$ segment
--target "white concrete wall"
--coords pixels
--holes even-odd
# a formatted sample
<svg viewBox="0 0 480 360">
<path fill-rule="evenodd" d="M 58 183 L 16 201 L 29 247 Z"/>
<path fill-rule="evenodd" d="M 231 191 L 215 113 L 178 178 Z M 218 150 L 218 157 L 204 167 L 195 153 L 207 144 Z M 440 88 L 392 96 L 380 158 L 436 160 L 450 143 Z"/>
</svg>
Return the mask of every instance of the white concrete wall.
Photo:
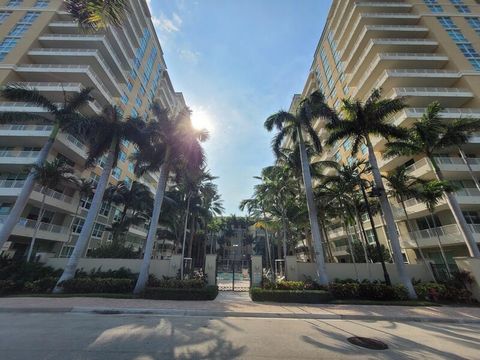
<svg viewBox="0 0 480 360">
<path fill-rule="evenodd" d="M 122 267 L 129 269 L 134 273 L 139 273 L 142 260 L 140 259 L 111 259 L 89 258 L 80 258 L 78 269 L 82 269 L 87 272 L 92 270 L 101 268 L 102 271 L 117 270 Z M 181 259 L 181 255 L 176 255 L 169 259 L 165 260 L 151 259 L 150 273 L 161 279 L 162 276 L 175 277 L 180 269 Z M 45 264 L 57 269 L 62 269 L 65 267 L 68 260 L 67 258 L 48 258 Z"/>
<path fill-rule="evenodd" d="M 364 263 L 355 265 L 352 263 L 326 263 L 328 278 L 332 281 L 336 279 L 357 279 L 361 281 L 365 279 L 372 281 L 377 280 L 384 281 L 383 273 L 381 263 L 369 264 Z M 305 280 L 306 277 L 317 278 L 316 273 L 315 263 L 297 262 L 295 257 L 287 257 L 287 279 L 295 281 Z M 407 272 L 411 278 L 419 279 L 423 281 L 433 281 L 431 276 L 423 264 L 406 264 Z M 390 276 L 392 283 L 396 284 L 400 283 L 395 264 L 386 264 L 387 270 Z"/>
<path fill-rule="evenodd" d="M 205 273 L 207 276 L 208 285 L 215 285 L 216 283 L 216 263 L 217 255 L 215 254 L 207 254 L 206 256 L 205 269 Z"/>
</svg>

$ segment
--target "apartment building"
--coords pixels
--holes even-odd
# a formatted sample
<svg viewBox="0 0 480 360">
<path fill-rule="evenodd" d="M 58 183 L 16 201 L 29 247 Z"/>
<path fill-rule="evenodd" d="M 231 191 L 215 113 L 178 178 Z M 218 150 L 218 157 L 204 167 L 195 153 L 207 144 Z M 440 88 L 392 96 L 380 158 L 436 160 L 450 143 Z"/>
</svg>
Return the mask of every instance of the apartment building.
<svg viewBox="0 0 480 360">
<path fill-rule="evenodd" d="M 324 93 L 330 106 L 340 110 L 341 99 L 350 97 L 365 101 L 375 88 L 381 88 L 384 98 L 404 98 L 409 107 L 390 119 L 393 124 L 406 127 L 421 116 L 430 102 L 437 101 L 445 108 L 440 115 L 447 121 L 460 118 L 480 117 L 480 2 L 472 0 L 403 0 L 391 1 L 333 0 L 302 94 L 295 95 L 292 102 L 292 109 L 300 98 L 318 89 Z M 419 257 L 417 246 L 413 240 L 415 236 L 428 260 L 442 264 L 438 246 L 437 233 L 446 251 L 447 257 L 451 263 L 453 257 L 469 255 L 452 215 L 445 201 L 440 202 L 435 213 L 435 224 L 427 220 L 428 212 L 424 204 L 411 199 L 406 202 L 409 217 L 413 219 L 414 233 L 409 233 L 405 224 L 405 217 L 400 205 L 391 199 L 399 230 L 405 261 L 416 262 Z M 459 187 L 456 196 L 475 236 L 480 242 L 480 193 L 472 180 L 466 164 L 456 150 L 437 153 L 437 161 L 446 178 Z M 402 165 L 408 166 L 410 175 L 424 179 L 434 179 L 432 167 L 428 160 L 419 156 L 383 159 L 384 141 L 377 138 L 373 141 L 381 172 L 386 173 Z M 339 223 L 329 228 L 328 235 L 333 247 L 333 253 L 339 261 L 350 261 L 347 238 L 353 229 L 346 231 Z M 351 142 L 347 140 L 325 150 L 321 158 L 345 163 L 352 161 Z M 473 134 L 464 149 L 475 177 L 480 176 L 480 134 Z M 389 248 L 382 217 L 376 216 L 375 225 L 381 241 Z M 325 119 L 319 119 L 315 126 L 322 140 L 326 139 Z M 375 241 L 367 216 L 363 218 L 369 243 Z M 357 157 L 366 158 L 368 149 L 363 145 Z"/>
<path fill-rule="evenodd" d="M 65 95 L 76 93 L 85 87 L 92 87 L 94 100 L 81 111 L 88 115 L 99 114 L 105 105 L 114 104 L 119 105 L 125 115 L 147 117 L 152 101 L 158 101 L 173 113 L 186 107 L 182 94 L 175 91 L 169 77 L 160 44 L 156 35 L 146 0 L 130 0 L 127 18 L 122 28 L 110 27 L 103 31 L 93 33 L 81 30 L 64 9 L 62 0 L 0 0 L 0 85 L 15 83 L 39 90 L 49 98 L 62 103 Z M 46 210 L 41 220 L 35 253 L 44 252 L 62 256 L 69 256 L 81 231 L 92 198 L 81 198 L 74 187 L 66 186 L 55 189 L 46 189 L 36 186 L 29 203 L 11 237 L 2 250 L 18 256 L 23 256 L 30 243 L 43 194 L 46 194 Z M 31 125 L 1 124 L 0 129 L 0 225 L 9 212 L 21 189 L 28 167 L 32 165 L 52 129 L 50 125 Z M 98 180 L 102 170 L 103 158 L 95 167 L 84 169 L 88 150 L 83 142 L 71 135 L 60 133 L 47 160 L 62 158 L 75 169 L 77 177 Z M 111 233 L 105 230 L 112 221 L 119 218 L 122 209 L 104 203 L 97 217 L 88 248 L 89 250 L 111 240 Z M 117 167 L 112 171 L 109 183 L 114 185 L 119 181 L 131 182 L 137 180 L 133 172 L 134 166 L 129 158 L 133 150 L 133 145 L 123 141 Z M 44 113 L 44 109 L 24 103 L 13 103 L 0 100 L 0 111 Z M 146 226 L 130 226 L 126 243 L 141 248 L 146 234 Z M 139 179 L 154 192 L 159 174 L 149 174 Z M 78 218 L 74 216 L 78 204 L 80 209 Z"/>
</svg>

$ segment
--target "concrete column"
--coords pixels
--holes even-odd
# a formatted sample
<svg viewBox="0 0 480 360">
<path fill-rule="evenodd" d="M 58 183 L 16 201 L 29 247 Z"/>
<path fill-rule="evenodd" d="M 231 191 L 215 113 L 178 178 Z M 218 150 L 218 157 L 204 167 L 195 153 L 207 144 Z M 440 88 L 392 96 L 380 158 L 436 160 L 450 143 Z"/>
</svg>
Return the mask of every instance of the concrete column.
<svg viewBox="0 0 480 360">
<path fill-rule="evenodd" d="M 251 287 L 260 287 L 262 283 L 263 269 L 262 260 L 262 256 L 260 255 L 252 255 L 251 258 L 251 269 L 252 273 L 251 276 L 252 280 Z"/>
<path fill-rule="evenodd" d="M 181 255 L 172 255 L 170 260 L 170 264 L 168 274 L 169 277 L 176 277 L 179 273 L 182 261 L 182 259 Z"/>
<path fill-rule="evenodd" d="M 296 256 L 288 256 L 284 259 L 286 259 L 285 264 L 285 271 L 287 275 L 285 280 L 294 281 L 298 281 L 298 280 L 297 260 Z"/>
<path fill-rule="evenodd" d="M 215 254 L 208 254 L 206 255 L 205 266 L 205 273 L 207 276 L 208 285 L 215 285 L 216 283 L 216 265 L 217 255 Z"/>
</svg>

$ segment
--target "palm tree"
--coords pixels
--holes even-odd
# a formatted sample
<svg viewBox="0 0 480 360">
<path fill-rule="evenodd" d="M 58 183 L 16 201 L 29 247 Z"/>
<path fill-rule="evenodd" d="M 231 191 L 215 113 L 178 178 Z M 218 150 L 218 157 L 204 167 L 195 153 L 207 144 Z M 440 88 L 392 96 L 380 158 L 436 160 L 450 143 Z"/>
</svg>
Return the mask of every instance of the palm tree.
<svg viewBox="0 0 480 360">
<path fill-rule="evenodd" d="M 138 213 L 146 214 L 151 208 L 153 201 L 150 189 L 145 185 L 137 181 L 133 181 L 131 185 L 120 180 L 116 185 L 113 185 L 106 189 L 104 197 L 108 203 L 112 203 L 118 206 L 123 206 L 118 225 L 122 224 L 124 226 L 116 226 L 112 231 L 112 239 L 113 243 L 118 245 L 119 237 L 123 229 L 129 230 L 126 226 L 132 224 L 132 220 L 135 219 L 141 220 L 143 218 Z M 133 211 L 132 216 L 126 222 L 129 209 Z"/>
<path fill-rule="evenodd" d="M 312 187 L 312 179 L 310 169 L 310 165 L 305 146 L 305 138 L 306 136 L 317 152 L 321 151 L 321 144 L 317 133 L 314 128 L 314 122 L 322 117 L 337 121 L 336 113 L 326 105 L 324 95 L 319 92 L 315 92 L 300 102 L 295 114 L 283 111 L 280 111 L 268 117 L 264 125 L 269 132 L 275 128 L 279 131 L 275 136 L 272 142 L 272 148 L 278 159 L 282 143 L 288 137 L 292 140 L 295 145 L 299 147 L 302 167 L 303 180 L 307 202 L 312 237 L 314 244 L 317 274 L 320 284 L 324 285 L 328 285 L 328 277 L 326 271 L 323 249 L 323 236 L 319 227 L 317 209 L 315 205 Z"/>
<path fill-rule="evenodd" d="M 109 25 L 120 27 L 122 26 L 129 10 L 128 0 L 64 0 L 65 9 L 79 24 L 84 29 L 96 31 L 107 28 Z"/>
<path fill-rule="evenodd" d="M 152 110 L 155 116 L 155 121 L 148 124 L 136 157 L 136 168 L 138 175 L 150 171 L 160 171 L 151 219 L 145 249 L 143 261 L 134 291 L 135 295 L 141 293 L 144 289 L 147 283 L 154 242 L 157 233 L 158 223 L 167 182 L 167 178 L 170 172 L 182 168 L 192 171 L 202 167 L 205 161 L 205 156 L 200 143 L 208 138 L 208 132 L 195 130 L 192 126 L 190 118 L 190 111 L 185 110 L 174 116 L 170 117 L 167 112 L 158 105 L 154 103 Z"/>
<path fill-rule="evenodd" d="M 466 125 L 464 126 L 459 122 L 455 122 L 449 125 L 445 124 L 439 115 L 442 109 L 438 102 L 434 102 L 428 106 L 421 119 L 413 123 L 409 131 L 409 136 L 406 140 L 397 141 L 387 144 L 387 148 L 384 156 L 388 157 L 399 156 L 406 156 L 423 155 L 430 161 L 437 180 L 444 182 L 445 178 L 437 163 L 434 154 L 438 151 L 454 145 L 458 146 L 468 140 L 469 129 L 475 129 L 478 124 L 475 120 L 471 122 L 464 120 Z M 452 213 L 469 250 L 470 256 L 480 258 L 480 251 L 476 243 L 475 237 L 467 223 L 456 198 L 452 192 L 446 192 L 447 202 Z"/>
<path fill-rule="evenodd" d="M 444 194 L 455 191 L 455 187 L 454 187 L 447 181 L 432 180 L 422 185 L 419 191 L 419 197 L 425 204 L 430 213 L 431 227 L 434 231 L 436 235 L 442 259 L 446 267 L 447 273 L 450 278 L 451 276 L 451 272 L 441 241 L 440 236 L 438 232 L 435 219 L 434 214 L 435 209 L 439 202 L 444 198 Z"/>
<path fill-rule="evenodd" d="M 73 182 L 73 169 L 60 159 L 56 159 L 51 162 L 46 162 L 40 166 L 36 165 L 33 166 L 35 177 L 35 181 L 42 187 L 41 190 L 42 194 L 43 194 L 38 216 L 37 217 L 32 238 L 27 255 L 27 262 L 31 260 L 31 258 L 35 244 L 37 233 L 39 229 L 41 221 L 44 215 L 45 207 L 46 195 L 49 189 L 53 189 L 62 184 Z"/>
<path fill-rule="evenodd" d="M 82 90 L 77 94 L 64 98 L 63 104 L 59 106 L 51 100 L 41 94 L 38 90 L 30 89 L 14 84 L 7 86 L 0 90 L 0 95 L 7 100 L 17 102 L 23 102 L 37 106 L 47 110 L 48 114 L 44 115 L 30 113 L 10 112 L 0 112 L 0 124 L 11 123 L 30 123 L 34 122 L 49 123 L 53 124 L 53 128 L 46 143 L 43 146 L 35 162 L 35 166 L 41 167 L 45 162 L 52 147 L 57 135 L 60 130 L 72 133 L 76 133 L 78 124 L 82 117 L 77 111 L 92 99 L 90 95 L 92 89 L 88 88 Z M 34 187 L 35 181 L 35 168 L 32 166 L 19 195 L 9 214 L 0 230 L 0 249 L 7 240 L 8 240 L 24 209 L 27 204 Z"/>
<path fill-rule="evenodd" d="M 79 194 L 79 200 L 76 207 L 75 213 L 70 223 L 69 230 L 69 236 L 67 242 L 62 245 L 62 249 L 60 250 L 60 254 L 62 254 L 65 244 L 70 244 L 73 234 L 73 225 L 78 216 L 79 211 L 81 203 L 83 198 L 88 198 L 92 196 L 94 192 L 94 183 L 92 179 L 86 179 L 82 178 L 76 180 L 75 183 L 77 190 Z"/>
<path fill-rule="evenodd" d="M 426 183 L 423 180 L 407 175 L 406 167 L 402 166 L 396 169 L 384 177 L 388 182 L 390 189 L 388 192 L 389 195 L 397 199 L 397 200 L 401 205 L 405 215 L 407 230 L 417 246 L 421 258 L 429 273 L 433 276 L 432 270 L 426 260 L 413 228 L 405 205 L 405 201 L 410 198 L 419 199 L 420 197 L 419 186 Z"/>
<path fill-rule="evenodd" d="M 108 105 L 104 108 L 101 115 L 90 118 L 84 120 L 82 126 L 86 139 L 88 139 L 88 154 L 87 165 L 97 163 L 100 158 L 106 155 L 106 158 L 102 173 L 97 184 L 92 202 L 80 234 L 78 238 L 71 256 L 53 292 L 58 293 L 62 291 L 60 284 L 64 281 L 69 280 L 73 278 L 78 265 L 79 260 L 85 252 L 95 220 L 102 203 L 110 175 L 117 162 L 120 151 L 120 145 L 121 141 L 126 140 L 135 143 L 139 143 L 142 139 L 141 134 L 144 127 L 144 121 L 140 118 L 131 117 L 124 120 L 120 107 Z"/>
<path fill-rule="evenodd" d="M 396 227 L 393 213 L 387 197 L 371 139 L 372 135 L 384 138 L 388 140 L 392 139 L 405 138 L 406 134 L 405 130 L 388 123 L 389 118 L 406 107 L 402 99 L 381 99 L 381 94 L 380 90 L 374 90 L 368 99 L 363 103 L 357 100 L 344 99 L 342 109 L 345 118 L 331 123 L 327 124 L 327 129 L 331 130 L 327 143 L 332 145 L 338 141 L 345 139 L 352 139 L 352 155 L 356 155 L 361 145 L 366 145 L 368 149 L 368 158 L 383 214 L 385 216 L 387 232 L 392 246 L 395 263 L 401 281 L 408 291 L 410 298 L 416 298 L 416 294 L 411 281 L 406 271 Z"/>
</svg>

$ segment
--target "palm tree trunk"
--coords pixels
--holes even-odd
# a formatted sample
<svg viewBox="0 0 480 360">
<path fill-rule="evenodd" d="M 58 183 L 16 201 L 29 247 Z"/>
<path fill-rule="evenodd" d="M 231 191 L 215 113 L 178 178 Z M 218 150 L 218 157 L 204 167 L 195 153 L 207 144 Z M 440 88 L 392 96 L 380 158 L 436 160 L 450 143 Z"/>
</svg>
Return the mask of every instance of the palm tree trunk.
<svg viewBox="0 0 480 360">
<path fill-rule="evenodd" d="M 474 236 L 471 230 L 466 221 L 462 211 L 458 202 L 453 193 L 446 193 L 447 202 L 456 222 L 459 227 L 460 232 L 467 246 L 469 253 L 471 257 L 480 258 L 480 251 L 478 247 Z M 443 174 L 438 167 L 433 157 L 428 158 L 432 163 L 435 174 L 438 180 L 443 181 L 445 180 Z"/>
<path fill-rule="evenodd" d="M 404 263 L 398 236 L 396 229 L 394 217 L 391 207 L 386 194 L 378 164 L 374 151 L 373 146 L 368 136 L 367 137 L 368 155 L 376 187 L 380 194 L 380 202 L 382 211 L 385 217 L 387 232 L 392 247 L 394 260 L 400 280 L 407 290 L 410 298 L 415 300 L 417 297 L 413 285 L 406 271 L 406 268 Z"/>
<path fill-rule="evenodd" d="M 413 230 L 406 207 L 404 202 L 403 197 L 400 197 L 400 202 L 401 204 L 406 218 L 406 222 L 407 230 L 413 239 L 419 251 L 419 253 L 424 264 L 432 278 L 436 282 L 433 272 L 431 268 L 427 262 L 419 243 L 417 238 Z"/>
<path fill-rule="evenodd" d="M 325 239 L 325 243 L 327 247 L 327 253 L 329 257 L 330 261 L 330 262 L 335 263 L 333 262 L 338 262 L 338 258 L 337 260 L 333 255 L 333 252 L 331 247 L 331 243 L 328 236 L 328 232 L 324 222 L 320 220 Z"/>
<path fill-rule="evenodd" d="M 361 217 L 358 211 L 358 209 L 355 209 L 355 219 L 354 219 L 357 230 L 359 235 L 360 241 L 362 245 L 364 251 L 364 255 L 367 266 L 367 270 L 369 278 L 369 282 L 370 281 L 372 280 L 372 276 L 370 263 L 371 263 L 370 259 L 368 255 L 368 245 L 369 247 L 368 241 L 363 230 L 361 226 L 361 221 L 362 223 Z M 363 239 L 363 244 L 362 242 Z"/>
<path fill-rule="evenodd" d="M 29 262 L 31 258 L 35 244 L 37 235 L 45 210 L 44 211 L 46 197 L 46 193 L 43 193 L 41 206 L 39 210 L 39 214 L 37 218 L 32 238 L 29 248 L 26 261 Z M 42 187 L 43 192 L 44 191 L 44 187 Z"/>
<path fill-rule="evenodd" d="M 356 265 L 356 261 L 352 245 L 352 242 L 351 235 L 348 229 L 348 224 L 347 226 L 345 222 L 343 226 L 345 232 L 347 235 L 347 241 L 351 256 L 352 261 L 354 268 L 355 274 L 357 281 L 361 280 L 359 279 L 358 270 Z"/>
<path fill-rule="evenodd" d="M 184 260 L 185 250 L 186 240 L 188 225 L 188 220 L 190 209 L 190 199 L 192 198 L 188 194 L 186 211 L 185 215 L 184 226 L 183 238 L 181 254 L 181 279 L 185 278 L 184 277 Z"/>
<path fill-rule="evenodd" d="M 0 249 L 9 238 L 15 226 L 17 225 L 22 213 L 26 206 L 33 190 L 35 183 L 36 174 L 33 166 L 32 166 L 22 188 L 22 189 L 3 225 L 0 229 Z M 40 168 L 46 161 L 59 130 L 59 124 L 56 123 L 47 141 L 42 148 L 37 159 L 36 158 L 35 165 Z"/>
<path fill-rule="evenodd" d="M 89 210 L 81 232 L 78 238 L 71 256 L 64 270 L 53 291 L 55 293 L 62 293 L 61 282 L 72 279 L 75 275 L 79 260 L 84 254 L 86 250 L 97 215 L 102 203 L 104 194 L 106 189 L 115 158 L 115 151 L 118 140 L 117 138 L 111 142 L 105 165 L 97 185 L 90 209 Z"/>
<path fill-rule="evenodd" d="M 153 251 L 154 242 L 155 242 L 158 225 L 158 221 L 160 214 L 164 197 L 168 174 L 169 172 L 167 159 L 160 168 L 159 178 L 155 195 L 153 210 L 146 242 L 143 260 L 140 271 L 133 293 L 135 294 L 139 294 L 144 291 L 146 285 L 147 285 L 149 273 L 149 268 Z"/>
<path fill-rule="evenodd" d="M 430 218 L 432 222 L 432 228 L 434 231 L 437 238 L 438 243 L 442 259 L 446 267 L 447 273 L 449 278 L 451 278 L 451 273 L 445 253 L 443 249 L 443 246 L 441 242 L 440 236 L 436 227 L 433 213 L 434 212 L 430 211 Z"/>
<path fill-rule="evenodd" d="M 312 183 L 309 160 L 308 159 L 301 129 L 298 129 L 298 133 L 302 171 L 306 196 L 309 219 L 314 246 L 316 267 L 317 275 L 320 285 L 328 285 L 328 276 L 326 270 L 323 248 L 323 237 L 319 227 L 318 220 L 317 209 L 314 202 Z"/>
<path fill-rule="evenodd" d="M 195 216 L 192 215 L 191 217 L 190 230 L 191 231 L 189 239 L 188 252 L 188 257 L 191 258 L 192 258 L 192 253 L 194 237 L 195 228 Z M 193 261 L 192 262 L 193 264 Z"/>
<path fill-rule="evenodd" d="M 475 175 L 474 176 L 473 170 L 469 162 L 468 163 L 468 159 L 463 151 L 459 146 L 458 148 L 459 152 L 464 162 L 468 169 L 470 176 L 474 182 L 478 190 L 480 190 L 480 184 L 478 180 Z"/>
<path fill-rule="evenodd" d="M 283 246 L 283 250 L 284 258 L 285 260 L 288 254 L 287 251 L 287 228 L 285 214 L 282 214 L 282 228 Z"/>
</svg>

